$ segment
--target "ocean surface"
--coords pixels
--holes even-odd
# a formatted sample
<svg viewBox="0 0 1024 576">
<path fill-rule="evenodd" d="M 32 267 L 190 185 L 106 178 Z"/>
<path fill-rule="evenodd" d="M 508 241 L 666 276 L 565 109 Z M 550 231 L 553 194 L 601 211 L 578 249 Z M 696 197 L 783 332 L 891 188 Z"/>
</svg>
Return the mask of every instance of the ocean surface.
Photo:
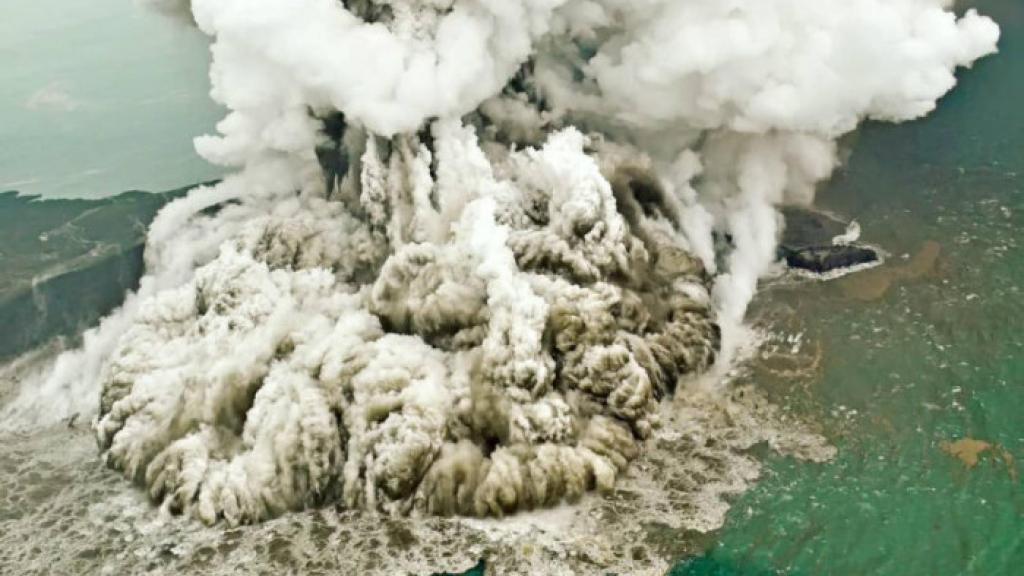
<svg viewBox="0 0 1024 576">
<path fill-rule="evenodd" d="M 128 190 L 166 190 L 212 179 L 223 173 L 194 154 L 192 138 L 211 131 L 225 112 L 209 99 L 208 44 L 201 32 L 177 25 L 130 0 L 5 0 L 0 6 L 0 189 L 53 197 L 99 198 Z"/>
<path fill-rule="evenodd" d="M 672 575 L 1012 575 L 1024 567 L 1024 500 L 1020 480 L 1024 452 L 1024 105 L 1024 1 L 978 0 L 971 4 L 995 18 L 1004 30 L 999 54 L 960 74 L 960 85 L 928 119 L 901 125 L 869 124 L 843 142 L 846 164 L 819 193 L 817 205 L 860 223 L 864 239 L 889 253 L 885 265 L 828 282 L 783 277 L 766 282 L 751 311 L 751 319 L 767 340 L 740 378 L 824 434 L 839 451 L 831 463 L 817 464 L 782 457 L 761 446 L 753 450 L 766 463 L 758 485 L 733 501 L 724 528 L 683 545 Z M 0 181 L 34 182 L 0 187 L 53 195 L 96 197 L 132 188 L 165 189 L 217 176 L 188 153 L 191 136 L 210 129 L 219 112 L 205 102 L 203 40 L 150 21 L 150 33 L 131 31 L 141 50 L 126 57 L 122 40 L 111 39 L 103 57 L 83 48 L 98 40 L 81 23 L 85 12 L 127 9 L 113 0 L 69 2 L 59 29 L 78 30 L 82 59 L 123 57 L 138 64 L 139 82 L 123 81 L 113 72 L 103 82 L 140 93 L 129 96 L 87 87 L 86 72 L 65 70 L 70 76 L 2 67 L 0 87 Z M 329 572 L 345 565 L 336 556 L 346 540 L 338 519 L 321 514 L 292 516 L 250 532 L 223 528 L 195 530 L 178 540 L 161 540 L 152 509 L 115 474 L 100 466 L 87 431 L 80 425 L 0 439 L 0 573 L 205 573 L 218 563 L 246 561 L 246 573 L 279 573 L 297 560 Z M 0 58 L 29 44 L 57 51 L 75 49 L 10 26 L 12 10 L 23 10 L 46 22 L 56 1 L 0 7 Z M 11 107 L 54 82 L 81 98 L 81 107 L 27 113 Z M 73 120 L 91 102 L 129 102 L 124 118 L 135 118 L 134 128 L 121 126 L 108 114 Z M 380 524 L 380 543 L 400 548 L 404 537 Z M 477 559 L 455 558 L 434 567 L 439 571 L 472 564 Z M 147 108 L 140 103 L 150 92 L 176 95 Z M 98 17 L 93 29 L 115 32 L 120 24 Z M 110 130 L 97 147 L 88 134 L 103 127 Z M 84 178 L 85 166 L 103 165 L 103 174 Z M 7 144 L 18 137 L 28 150 Z M 118 505 L 117 514 L 96 502 Z"/>
</svg>

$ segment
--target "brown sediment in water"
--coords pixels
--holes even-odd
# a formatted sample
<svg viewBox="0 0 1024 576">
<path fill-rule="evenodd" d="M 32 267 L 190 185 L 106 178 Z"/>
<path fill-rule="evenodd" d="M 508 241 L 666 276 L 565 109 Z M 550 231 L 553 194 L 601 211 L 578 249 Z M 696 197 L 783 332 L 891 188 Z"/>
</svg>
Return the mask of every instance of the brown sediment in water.
<svg viewBox="0 0 1024 576">
<path fill-rule="evenodd" d="M 919 250 L 901 270 L 902 276 L 907 279 L 914 279 L 922 277 L 931 273 L 935 270 L 941 251 L 941 245 L 936 241 L 929 240 L 925 242 Z"/>
<path fill-rule="evenodd" d="M 904 265 L 893 265 L 887 264 L 856 274 L 842 278 L 839 282 L 840 288 L 845 296 L 862 301 L 870 301 L 879 299 L 885 295 L 894 284 L 900 281 L 915 280 L 931 274 L 936 270 L 941 252 L 941 245 L 935 241 L 926 241 L 918 251 Z"/>
<path fill-rule="evenodd" d="M 993 465 L 997 466 L 1000 460 L 1005 467 L 1012 483 L 1017 483 L 1019 479 L 1015 456 L 1002 445 L 972 438 L 966 437 L 953 442 L 942 442 L 941 449 L 946 453 L 960 460 L 968 471 L 972 469 L 978 464 L 982 455 L 987 452 L 993 454 L 997 459 L 992 460 Z"/>
<path fill-rule="evenodd" d="M 896 434 L 896 429 L 891 419 L 882 415 L 874 415 L 870 417 L 871 424 L 877 428 L 882 429 L 885 433 L 892 434 Z"/>
<path fill-rule="evenodd" d="M 1007 469 L 1011 482 L 1016 484 L 1018 481 L 1018 472 L 1014 456 L 1003 446 L 999 445 L 995 445 Z"/>
<path fill-rule="evenodd" d="M 970 438 L 963 438 L 953 442 L 943 442 L 941 445 L 942 450 L 961 461 L 967 469 L 972 469 L 977 465 L 981 454 L 992 449 L 993 445 L 986 441 Z"/>
</svg>

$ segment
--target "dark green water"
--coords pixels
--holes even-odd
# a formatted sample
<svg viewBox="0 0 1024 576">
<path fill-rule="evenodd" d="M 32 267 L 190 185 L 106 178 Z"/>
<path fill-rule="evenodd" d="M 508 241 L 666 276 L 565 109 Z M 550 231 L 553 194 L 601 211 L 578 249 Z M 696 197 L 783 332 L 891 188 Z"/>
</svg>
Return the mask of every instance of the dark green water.
<svg viewBox="0 0 1024 576">
<path fill-rule="evenodd" d="M 871 278 L 771 289 L 760 297 L 759 312 L 804 335 L 805 341 L 821 348 L 820 365 L 812 375 L 764 380 L 779 401 L 820 416 L 840 452 L 833 463 L 821 466 L 770 457 L 766 479 L 735 503 L 715 545 L 704 556 L 683 562 L 672 571 L 673 576 L 789 574 L 998 575 L 1024 572 L 1024 499 L 1018 477 L 1024 451 L 1024 253 L 1021 249 L 1024 211 L 1024 4 L 1020 0 L 986 0 L 974 4 L 1001 23 L 1001 53 L 961 75 L 960 86 L 924 121 L 897 126 L 868 124 L 853 143 L 847 166 L 819 196 L 819 204 L 860 220 L 867 240 L 879 243 L 895 256 Z M 939 243 L 939 257 L 913 273 L 892 273 L 930 241 Z M 986 442 L 973 468 L 951 454 L 949 444 L 964 437 Z"/>
</svg>

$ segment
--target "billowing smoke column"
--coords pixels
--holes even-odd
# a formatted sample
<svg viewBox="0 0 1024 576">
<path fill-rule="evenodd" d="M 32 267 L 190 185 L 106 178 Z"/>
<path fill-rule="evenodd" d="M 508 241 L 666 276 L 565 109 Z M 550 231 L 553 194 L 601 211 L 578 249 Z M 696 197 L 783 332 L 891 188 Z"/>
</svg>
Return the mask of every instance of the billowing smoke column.
<svg viewBox="0 0 1024 576">
<path fill-rule="evenodd" d="M 429 132 L 386 139 L 351 127 L 338 158 L 350 168 L 330 194 L 323 184 L 275 201 L 267 213 L 246 214 L 237 233 L 187 283 L 145 301 L 104 370 L 98 436 L 109 463 L 147 484 L 152 496 L 210 520 L 249 521 L 328 499 L 391 512 L 497 515 L 574 498 L 593 488 L 610 488 L 656 423 L 656 401 L 672 391 L 678 376 L 708 367 L 719 344 L 702 264 L 686 252 L 674 200 L 632 164 L 611 165 L 614 187 L 584 148 L 595 145 L 572 127 L 553 134 L 542 149 L 506 150 L 502 159 L 489 161 L 472 130 L 454 120 L 432 122 Z"/>
<path fill-rule="evenodd" d="M 196 140 L 203 157 L 241 170 L 212 189 L 201 189 L 166 210 L 152 227 L 141 293 L 87 342 L 81 370 L 103 389 L 96 430 L 105 459 L 174 510 L 191 512 L 206 521 L 246 522 L 325 502 L 394 513 L 497 515 L 574 500 L 592 489 L 610 489 L 658 423 L 656 406 L 683 379 L 729 357 L 744 310 L 775 257 L 779 203 L 806 203 L 835 166 L 835 139 L 866 118 L 899 121 L 923 116 L 955 83 L 953 70 L 995 50 L 999 28 L 971 10 L 958 19 L 942 0 L 194 0 L 156 4 L 187 13 L 213 40 L 213 97 L 230 108 L 216 135 Z"/>
</svg>

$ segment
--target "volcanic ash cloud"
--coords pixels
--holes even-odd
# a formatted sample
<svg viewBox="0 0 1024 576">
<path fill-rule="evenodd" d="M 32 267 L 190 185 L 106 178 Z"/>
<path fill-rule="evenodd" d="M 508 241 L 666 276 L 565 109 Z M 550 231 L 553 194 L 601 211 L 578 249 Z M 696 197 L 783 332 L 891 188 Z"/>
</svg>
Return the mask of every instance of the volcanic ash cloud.
<svg viewBox="0 0 1024 576">
<path fill-rule="evenodd" d="M 164 9 L 185 13 L 212 38 L 212 96 L 230 109 L 216 136 L 199 137 L 196 148 L 209 160 L 240 169 L 216 187 L 200 189 L 164 210 L 151 229 L 143 285 L 118 316 L 102 325 L 40 390 L 101 391 L 96 431 L 106 462 L 146 487 L 154 499 L 207 521 L 251 522 L 323 502 L 390 513 L 495 516 L 572 501 L 593 490 L 610 490 L 659 425 L 659 401 L 673 393 L 679 382 L 729 358 L 747 304 L 774 258 L 781 203 L 806 203 L 835 166 L 835 139 L 867 118 L 898 121 L 922 116 L 955 84 L 952 70 L 994 50 L 999 28 L 971 10 L 959 19 L 939 0 L 728 1 L 512 0 L 194 0 L 157 2 Z M 79 385 L 61 384 L 73 372 Z"/>
<path fill-rule="evenodd" d="M 323 186 L 277 201 L 266 215 L 250 218 L 187 283 L 146 300 L 104 369 L 98 436 L 108 462 L 146 485 L 153 497 L 206 520 L 255 521 L 283 511 L 330 501 L 396 513 L 499 515 L 573 499 L 592 489 L 610 489 L 657 423 L 657 401 L 670 393 L 679 377 L 711 365 L 720 341 L 708 291 L 709 277 L 681 234 L 677 203 L 637 166 L 640 160 L 601 150 L 573 127 L 552 133 L 541 149 L 505 150 L 503 157 L 489 161 L 472 130 L 456 120 L 432 122 L 428 135 L 437 159 L 417 135 L 385 139 L 365 133 L 344 138 L 360 145 L 338 149 L 350 168 L 328 201 Z M 615 206 L 629 206 L 626 217 Z"/>
</svg>

